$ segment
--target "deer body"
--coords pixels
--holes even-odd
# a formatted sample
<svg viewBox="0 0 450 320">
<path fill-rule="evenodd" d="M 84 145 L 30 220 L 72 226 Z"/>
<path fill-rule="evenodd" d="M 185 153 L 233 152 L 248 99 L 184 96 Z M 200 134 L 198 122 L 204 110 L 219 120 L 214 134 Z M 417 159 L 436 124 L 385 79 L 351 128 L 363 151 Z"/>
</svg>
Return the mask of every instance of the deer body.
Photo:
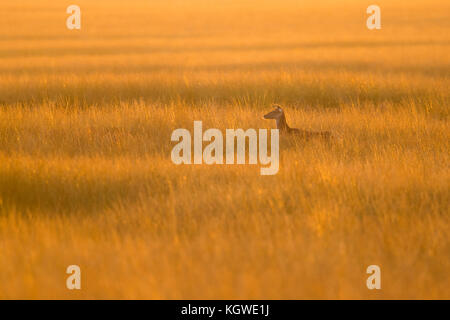
<svg viewBox="0 0 450 320">
<path fill-rule="evenodd" d="M 274 105 L 275 109 L 264 116 L 265 119 L 275 119 L 276 121 L 277 129 L 279 129 L 280 135 L 287 135 L 296 137 L 301 138 L 306 140 L 317 137 L 322 138 L 328 139 L 331 137 L 331 133 L 328 131 L 318 132 L 296 129 L 298 128 L 291 128 L 287 123 L 285 115 L 283 111 L 279 105 Z"/>
</svg>

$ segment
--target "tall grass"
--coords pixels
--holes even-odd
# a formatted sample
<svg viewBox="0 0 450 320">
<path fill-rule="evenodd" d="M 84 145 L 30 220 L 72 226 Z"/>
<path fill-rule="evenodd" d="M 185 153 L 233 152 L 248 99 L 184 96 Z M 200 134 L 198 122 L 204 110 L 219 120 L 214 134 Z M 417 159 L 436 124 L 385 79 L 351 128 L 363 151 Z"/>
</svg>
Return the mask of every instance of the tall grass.
<svg viewBox="0 0 450 320">
<path fill-rule="evenodd" d="M 79 1 L 83 16 L 81 32 L 65 30 L 65 3 L 52 1 L 0 3 L 0 38 L 0 298 L 450 298 L 448 271 L 450 267 L 449 217 L 450 146 L 449 113 L 449 4 L 443 1 L 378 1 L 382 9 L 382 30 L 369 32 L 365 27 L 365 7 L 356 1 L 335 2 L 261 1 L 230 1 L 152 2 L 135 0 L 122 5 L 120 1 Z M 258 165 L 174 165 L 170 159 L 170 135 L 175 128 L 192 128 L 194 120 L 202 120 L 204 128 L 271 128 L 275 124 L 261 118 L 273 102 L 283 104 L 290 125 L 310 130 L 329 130 L 341 138 L 330 144 L 315 142 L 292 144 L 288 139 L 281 139 L 280 170 L 276 176 L 260 176 Z M 82 291 L 68 291 L 65 286 L 67 265 L 78 264 L 82 271 Z M 374 263 L 382 268 L 382 291 L 367 290 L 365 268 Z"/>
</svg>

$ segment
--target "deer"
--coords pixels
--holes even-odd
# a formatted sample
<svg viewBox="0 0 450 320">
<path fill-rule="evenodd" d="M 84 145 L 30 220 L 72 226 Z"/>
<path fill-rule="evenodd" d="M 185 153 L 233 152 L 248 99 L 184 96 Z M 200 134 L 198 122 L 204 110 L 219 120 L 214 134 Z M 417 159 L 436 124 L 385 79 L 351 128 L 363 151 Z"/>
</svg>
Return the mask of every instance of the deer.
<svg viewBox="0 0 450 320">
<path fill-rule="evenodd" d="M 274 110 L 264 115 L 264 119 L 272 119 L 276 120 L 276 124 L 281 136 L 289 136 L 302 139 L 307 140 L 314 138 L 320 138 L 328 140 L 331 138 L 331 132 L 327 131 L 319 131 L 321 132 L 303 130 L 295 128 L 291 128 L 287 123 L 285 114 L 282 108 L 278 105 L 273 105 Z"/>
</svg>

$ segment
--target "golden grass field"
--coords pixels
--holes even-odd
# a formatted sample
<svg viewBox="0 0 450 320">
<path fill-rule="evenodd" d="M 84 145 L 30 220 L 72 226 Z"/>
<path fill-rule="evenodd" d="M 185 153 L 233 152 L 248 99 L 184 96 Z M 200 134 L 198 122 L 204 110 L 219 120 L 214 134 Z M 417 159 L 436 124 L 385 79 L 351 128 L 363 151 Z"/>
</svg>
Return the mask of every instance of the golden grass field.
<svg viewBox="0 0 450 320">
<path fill-rule="evenodd" d="M 49 1 L 0 1 L 0 298 L 117 299 L 295 299 L 450 298 L 450 166 L 449 87 L 450 67 L 450 3 L 446 1 L 307 1 L 243 0 Z M 328 145 L 318 141 L 295 145 L 281 139 L 280 170 L 275 176 L 260 176 L 260 165 L 174 165 L 170 159 L 172 131 L 177 128 L 192 128 L 194 120 L 202 120 L 205 128 L 274 128 L 274 122 L 262 119 L 273 103 L 284 105 L 289 125 L 310 130 L 329 130 L 342 138 Z M 381 7 L 382 30 L 369 31 L 366 27 L 366 6 L 375 3 Z M 74 3 L 81 7 L 82 23 L 80 31 L 66 29 L 66 7 Z M 81 267 L 82 290 L 66 290 L 66 268 L 73 263 Z M 372 264 L 381 266 L 381 290 L 366 289 L 366 267 Z"/>
</svg>

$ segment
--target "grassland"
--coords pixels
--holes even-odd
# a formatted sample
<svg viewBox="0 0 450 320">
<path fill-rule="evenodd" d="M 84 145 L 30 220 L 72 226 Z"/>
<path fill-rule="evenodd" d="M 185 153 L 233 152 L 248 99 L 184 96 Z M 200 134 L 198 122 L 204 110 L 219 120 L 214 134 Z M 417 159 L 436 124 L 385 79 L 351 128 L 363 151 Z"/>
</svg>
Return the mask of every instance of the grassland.
<svg viewBox="0 0 450 320">
<path fill-rule="evenodd" d="M 365 26 L 367 4 L 362 1 L 197 1 L 77 1 L 82 11 L 82 27 L 79 32 L 65 29 L 67 1 L 1 1 L 0 6 L 0 298 L 178 298 L 187 299 L 210 298 L 450 298 L 450 215 L 450 131 L 449 124 L 450 28 L 449 1 L 377 1 L 382 11 L 382 30 L 370 32 Z M 272 128 L 274 124 L 260 118 L 274 102 L 285 106 L 289 123 L 298 128 L 330 130 L 343 138 L 330 145 L 316 142 L 295 146 L 281 140 L 280 171 L 276 176 L 260 176 L 258 166 L 175 166 L 170 160 L 170 133 L 177 128 L 192 128 L 193 120 L 202 120 L 205 128 Z M 68 291 L 65 286 L 67 265 L 78 264 L 82 271 L 82 291 Z M 366 289 L 366 267 L 372 263 L 382 267 L 382 291 Z"/>
</svg>

